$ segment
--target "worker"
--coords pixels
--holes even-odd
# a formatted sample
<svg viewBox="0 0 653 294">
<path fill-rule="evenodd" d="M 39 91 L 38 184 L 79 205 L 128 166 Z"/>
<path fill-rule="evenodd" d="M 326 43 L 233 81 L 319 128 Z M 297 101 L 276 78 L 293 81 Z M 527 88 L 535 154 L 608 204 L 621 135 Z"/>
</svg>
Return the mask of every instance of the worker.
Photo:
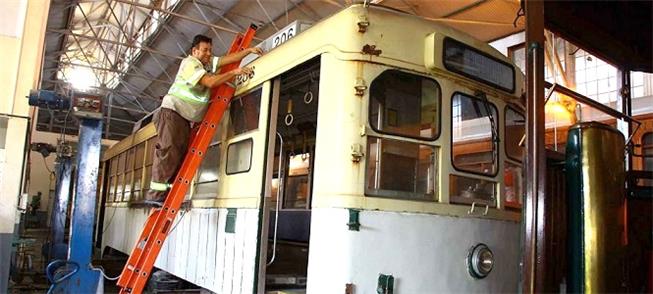
<svg viewBox="0 0 653 294">
<path fill-rule="evenodd" d="M 218 57 L 212 55 L 212 39 L 203 35 L 196 35 L 192 41 L 191 54 L 182 60 L 174 81 L 167 94 L 163 98 L 160 109 L 153 119 L 158 135 L 155 146 L 150 187 L 146 197 L 145 203 L 151 206 L 161 206 L 164 202 L 171 183 L 181 164 L 188 148 L 191 127 L 191 123 L 196 123 L 202 120 L 208 107 L 211 89 L 230 80 L 239 75 L 249 75 L 253 73 L 252 69 L 248 67 L 242 67 L 223 73 L 217 73 L 221 66 L 241 61 L 244 57 L 250 54 L 262 55 L 263 51 L 258 47 L 246 48 L 241 51 L 224 56 Z"/>
</svg>

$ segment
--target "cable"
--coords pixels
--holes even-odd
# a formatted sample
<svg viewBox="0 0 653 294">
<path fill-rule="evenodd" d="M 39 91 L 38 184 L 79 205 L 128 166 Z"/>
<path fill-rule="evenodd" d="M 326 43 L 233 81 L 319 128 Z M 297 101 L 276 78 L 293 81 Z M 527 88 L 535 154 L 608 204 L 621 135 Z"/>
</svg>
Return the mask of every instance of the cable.
<svg viewBox="0 0 653 294">
<path fill-rule="evenodd" d="M 188 211 L 181 211 L 183 212 L 179 220 L 173 227 L 168 234 L 169 235 L 171 234 L 183 219 L 187 212 Z"/>
<path fill-rule="evenodd" d="M 105 233 L 112 223 L 113 217 L 114 219 L 115 214 L 118 209 L 117 207 L 114 207 L 112 215 L 109 220 L 108 224 L 107 225 L 102 232 L 103 235 Z"/>
<path fill-rule="evenodd" d="M 121 274 L 115 277 L 110 277 L 106 275 L 105 270 L 102 266 L 94 267 L 92 263 L 89 263 L 89 268 L 94 271 L 99 271 L 100 273 L 105 279 L 110 280 L 112 281 L 117 280 L 120 278 Z"/>
<path fill-rule="evenodd" d="M 43 162 L 46 169 L 49 172 L 50 176 L 51 181 L 52 179 L 53 174 L 54 176 L 54 172 L 48 167 L 47 162 L 45 156 L 42 156 Z"/>
<path fill-rule="evenodd" d="M 70 113 L 70 110 L 68 110 L 67 112 L 66 110 L 66 115 L 64 119 L 64 127 L 62 129 L 61 133 L 61 137 L 62 143 L 65 143 L 65 132 L 67 128 L 67 120 Z"/>
<path fill-rule="evenodd" d="M 53 260 L 46 268 L 46 276 L 48 280 L 52 283 L 50 287 L 47 292 L 49 294 L 53 292 L 57 284 L 69 278 L 75 274 L 79 269 L 79 265 L 75 262 L 64 260 Z M 67 265 L 71 265 L 75 267 L 69 272 L 58 278 L 53 277 L 53 272 L 55 267 L 58 269 Z"/>
</svg>

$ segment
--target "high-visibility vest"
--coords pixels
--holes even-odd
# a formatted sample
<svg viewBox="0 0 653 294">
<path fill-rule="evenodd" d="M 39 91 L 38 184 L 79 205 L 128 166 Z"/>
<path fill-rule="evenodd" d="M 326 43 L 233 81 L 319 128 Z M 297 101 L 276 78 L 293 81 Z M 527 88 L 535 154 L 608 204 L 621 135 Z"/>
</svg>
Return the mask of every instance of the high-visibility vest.
<svg viewBox="0 0 653 294">
<path fill-rule="evenodd" d="M 199 80 L 208 72 L 204 68 L 203 64 L 196 58 L 192 56 L 188 56 L 182 60 L 179 70 L 171 87 L 167 93 L 184 101 L 195 103 L 208 103 L 210 95 L 210 89 L 199 84 Z M 213 71 L 217 70 L 219 57 L 212 57 L 212 69 Z"/>
</svg>

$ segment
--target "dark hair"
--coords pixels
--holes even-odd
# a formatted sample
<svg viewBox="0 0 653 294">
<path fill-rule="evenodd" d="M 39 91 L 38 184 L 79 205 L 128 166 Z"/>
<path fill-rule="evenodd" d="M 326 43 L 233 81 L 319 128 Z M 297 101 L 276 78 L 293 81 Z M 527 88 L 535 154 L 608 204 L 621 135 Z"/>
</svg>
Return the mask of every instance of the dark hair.
<svg viewBox="0 0 653 294">
<path fill-rule="evenodd" d="M 202 42 L 212 44 L 212 39 L 204 35 L 198 34 L 193 38 L 192 47 L 190 48 L 194 48 L 196 47 Z"/>
</svg>

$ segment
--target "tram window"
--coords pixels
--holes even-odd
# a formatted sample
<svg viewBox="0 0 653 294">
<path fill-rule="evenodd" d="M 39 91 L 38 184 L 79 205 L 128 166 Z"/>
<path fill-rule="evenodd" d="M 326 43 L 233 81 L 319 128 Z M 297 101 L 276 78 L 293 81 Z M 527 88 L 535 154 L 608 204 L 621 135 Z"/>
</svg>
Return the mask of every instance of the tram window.
<svg viewBox="0 0 653 294">
<path fill-rule="evenodd" d="M 450 199 L 451 203 L 462 204 L 470 204 L 475 203 L 492 207 L 496 207 L 496 183 L 486 180 L 454 175 L 450 175 Z"/>
<path fill-rule="evenodd" d="M 467 45 L 450 38 L 444 38 L 443 61 L 446 68 L 451 71 L 509 92 L 513 92 L 515 87 L 515 71 L 512 65 Z"/>
<path fill-rule="evenodd" d="M 653 172 L 653 132 L 648 132 L 643 135 L 641 143 L 642 147 L 642 151 L 641 152 L 643 156 L 643 170 Z M 640 179 L 639 185 L 649 186 L 653 186 L 653 180 L 647 179 Z"/>
<path fill-rule="evenodd" d="M 452 102 L 452 158 L 454 167 L 459 170 L 486 175 L 496 175 L 498 162 L 496 138 L 497 111 L 495 107 L 489 103 L 477 98 L 465 95 L 457 92 L 453 97 Z"/>
<path fill-rule="evenodd" d="M 131 197 L 132 185 L 132 180 L 134 164 L 135 151 L 136 150 L 132 148 L 127 151 L 127 156 L 125 168 L 125 183 L 124 188 L 123 201 L 129 201 Z"/>
<path fill-rule="evenodd" d="M 288 167 L 288 176 L 286 179 L 284 191 L 283 204 L 282 208 L 287 209 L 307 209 L 309 190 L 309 183 L 310 153 L 305 153 L 291 156 L 290 155 Z"/>
<path fill-rule="evenodd" d="M 228 175 L 233 174 L 250 171 L 249 170 L 251 166 L 252 150 L 253 143 L 252 139 L 245 140 L 230 144 L 227 151 L 227 161 L 226 172 Z"/>
<path fill-rule="evenodd" d="M 259 87 L 257 90 L 233 99 L 230 104 L 230 108 L 229 112 L 230 122 L 228 130 L 228 136 L 229 138 L 258 128 L 258 123 L 260 110 L 261 95 L 262 91 Z"/>
<path fill-rule="evenodd" d="M 380 196 L 384 197 L 434 201 L 435 184 L 437 160 L 435 147 L 426 145 L 383 138 L 368 137 L 367 156 L 366 194 L 373 196 Z"/>
<path fill-rule="evenodd" d="M 521 162 L 522 158 L 524 154 L 524 147 L 520 145 L 520 141 L 521 141 L 525 134 L 525 118 L 523 114 L 518 112 L 511 107 L 506 107 L 505 112 L 505 144 L 506 152 L 507 156 L 513 159 Z"/>
<path fill-rule="evenodd" d="M 134 165 L 134 176 L 132 192 L 132 201 L 142 200 L 143 193 L 142 190 L 142 186 L 143 170 L 145 155 L 145 143 L 141 143 L 136 146 L 135 160 Z"/>
<path fill-rule="evenodd" d="M 143 190 L 145 194 L 149 190 L 151 179 L 151 171 L 153 162 L 154 146 L 156 142 L 157 137 L 156 136 L 147 140 L 146 144 L 145 163 L 144 165 L 145 173 L 143 180 Z"/>
<path fill-rule="evenodd" d="M 110 158 L 109 184 L 108 189 L 108 198 L 107 202 L 114 202 L 115 196 L 116 179 L 117 167 L 117 157 Z"/>
<path fill-rule="evenodd" d="M 369 114 L 370 124 L 377 132 L 417 138 L 433 140 L 437 138 L 439 134 L 440 110 L 441 92 L 438 84 L 433 80 L 424 77 L 395 70 L 387 70 L 375 79 L 370 85 L 370 105 Z"/>
<path fill-rule="evenodd" d="M 220 162 L 220 143 L 209 146 L 206 152 L 206 155 L 201 164 L 199 169 L 193 198 L 213 198 L 217 195 L 219 178 L 218 177 Z"/>
<path fill-rule="evenodd" d="M 117 183 L 115 201 L 118 202 L 122 202 L 123 193 L 124 189 L 124 172 L 126 164 L 125 164 L 127 152 L 124 152 L 119 155 L 118 160 L 118 168 L 117 172 L 118 172 L 117 176 L 118 180 Z"/>
<path fill-rule="evenodd" d="M 522 204 L 522 167 L 518 165 L 509 162 L 505 162 L 504 177 L 504 187 L 505 203 L 507 207 L 520 208 Z"/>
</svg>

